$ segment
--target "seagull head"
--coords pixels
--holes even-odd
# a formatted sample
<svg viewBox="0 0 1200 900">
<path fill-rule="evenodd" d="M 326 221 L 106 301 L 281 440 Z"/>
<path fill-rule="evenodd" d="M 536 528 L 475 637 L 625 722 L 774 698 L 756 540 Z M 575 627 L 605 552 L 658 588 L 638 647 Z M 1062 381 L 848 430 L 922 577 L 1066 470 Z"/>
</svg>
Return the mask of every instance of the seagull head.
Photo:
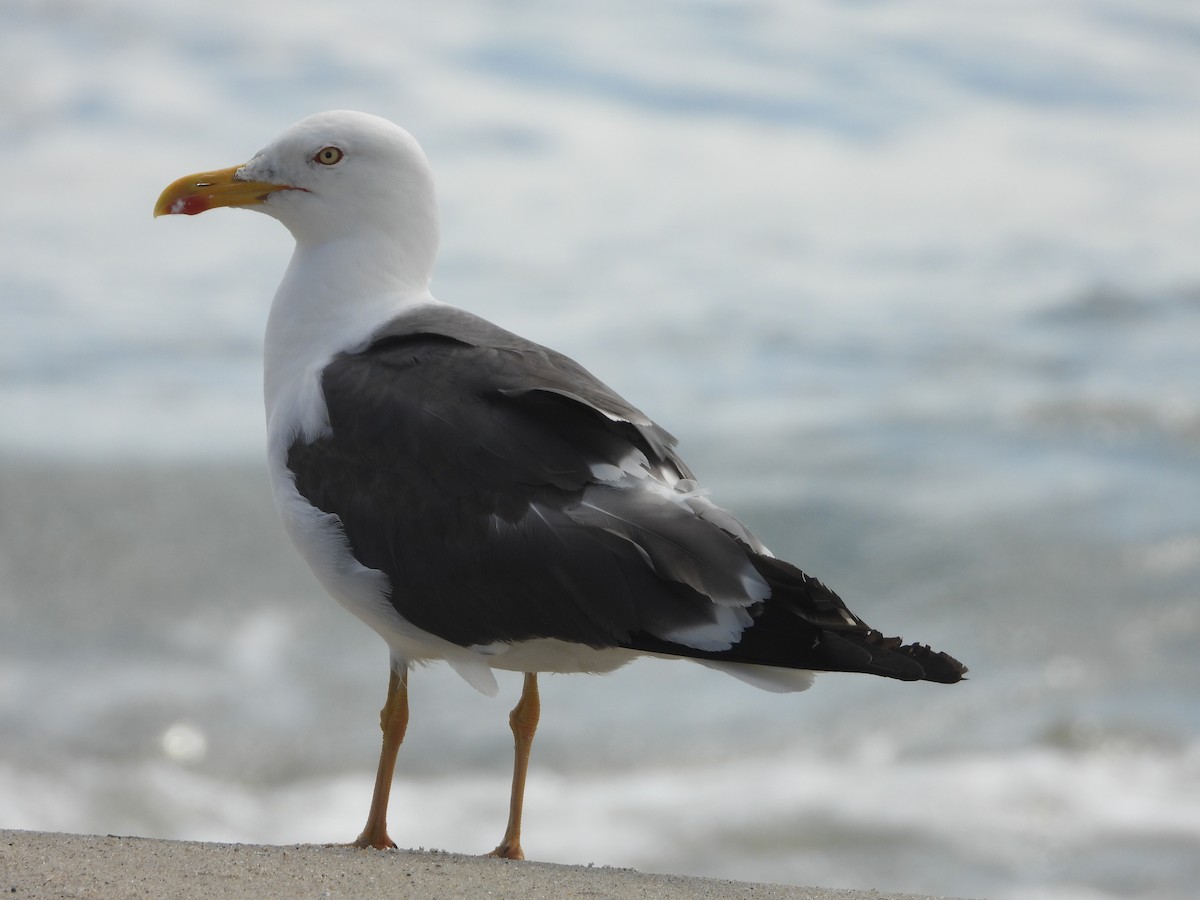
<svg viewBox="0 0 1200 900">
<path fill-rule="evenodd" d="M 300 247 L 359 239 L 386 242 L 405 257 L 409 266 L 431 268 L 438 241 L 436 202 L 431 169 L 421 147 L 409 133 L 386 119 L 354 111 L 332 111 L 313 115 L 293 125 L 244 164 L 191 175 L 176 180 L 163 191 L 154 207 L 155 216 L 177 214 L 192 215 L 219 207 L 249 208 L 276 217 L 290 230 Z"/>
</svg>

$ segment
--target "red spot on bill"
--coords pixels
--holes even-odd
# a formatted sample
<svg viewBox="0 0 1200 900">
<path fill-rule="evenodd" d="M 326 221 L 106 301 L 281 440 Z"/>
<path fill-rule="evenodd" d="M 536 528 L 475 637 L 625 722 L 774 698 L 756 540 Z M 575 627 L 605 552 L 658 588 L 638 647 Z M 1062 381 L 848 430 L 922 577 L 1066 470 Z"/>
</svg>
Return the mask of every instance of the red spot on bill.
<svg viewBox="0 0 1200 900">
<path fill-rule="evenodd" d="M 211 198 L 206 195 L 191 195 L 174 200 L 170 206 L 169 213 L 175 214 L 196 215 L 211 208 Z"/>
</svg>

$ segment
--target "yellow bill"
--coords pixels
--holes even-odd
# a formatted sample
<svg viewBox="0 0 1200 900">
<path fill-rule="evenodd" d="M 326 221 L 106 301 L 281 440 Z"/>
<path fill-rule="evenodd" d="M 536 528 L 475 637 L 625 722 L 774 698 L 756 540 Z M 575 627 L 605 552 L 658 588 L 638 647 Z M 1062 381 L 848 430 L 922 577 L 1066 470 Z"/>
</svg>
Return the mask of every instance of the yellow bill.
<svg viewBox="0 0 1200 900">
<path fill-rule="evenodd" d="M 171 184 L 160 195 L 154 209 L 154 216 L 178 214 L 193 215 L 218 207 L 243 207 L 261 203 L 273 192 L 289 189 L 289 185 L 243 180 L 238 180 L 235 176 L 242 166 L 234 166 L 229 168 L 184 176 Z"/>
</svg>

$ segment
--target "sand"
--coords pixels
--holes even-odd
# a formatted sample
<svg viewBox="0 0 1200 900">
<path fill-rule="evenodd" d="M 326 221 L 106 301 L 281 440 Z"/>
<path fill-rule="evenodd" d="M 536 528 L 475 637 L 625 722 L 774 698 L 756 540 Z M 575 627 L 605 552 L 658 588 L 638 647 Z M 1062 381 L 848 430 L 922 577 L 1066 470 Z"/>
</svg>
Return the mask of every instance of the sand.
<svg viewBox="0 0 1200 900">
<path fill-rule="evenodd" d="M 389 898 L 512 898 L 522 900 L 545 898 L 641 898 L 647 900 L 719 900 L 737 898 L 769 900 L 920 900 L 910 894 L 768 885 L 677 876 L 645 874 L 629 869 L 505 861 L 433 851 L 375 851 L 313 845 L 278 846 L 202 843 L 113 836 L 91 836 L 0 830 L 0 895 L 22 900 L 33 898 L 243 898 L 261 900 L 308 898 Z"/>
</svg>

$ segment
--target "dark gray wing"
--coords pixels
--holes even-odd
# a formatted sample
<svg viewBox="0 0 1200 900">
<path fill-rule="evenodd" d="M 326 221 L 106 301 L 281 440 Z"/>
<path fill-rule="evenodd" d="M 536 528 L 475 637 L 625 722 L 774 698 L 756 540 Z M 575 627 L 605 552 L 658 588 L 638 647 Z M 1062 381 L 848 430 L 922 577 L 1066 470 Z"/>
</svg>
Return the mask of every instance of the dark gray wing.
<svg viewBox="0 0 1200 900">
<path fill-rule="evenodd" d="M 913 648 L 889 647 L 822 585 L 788 564 L 757 555 L 737 531 L 741 526 L 723 510 L 707 518 L 662 493 L 638 489 L 634 478 L 617 485 L 596 476 L 643 460 L 646 469 L 690 478 L 669 434 L 572 360 L 459 310 L 435 307 L 397 319 L 361 351 L 337 356 L 325 369 L 322 380 L 331 432 L 314 442 L 293 444 L 287 459 L 298 489 L 314 506 L 338 516 L 358 561 L 389 576 L 393 606 L 411 623 L 463 647 L 550 637 L 596 647 L 621 647 L 722 660 L 804 668 L 868 671 L 908 679 L 931 677 Z M 746 610 L 727 641 L 678 643 L 677 637 L 728 619 L 731 605 Z M 747 589 L 746 573 L 757 573 L 764 590 Z"/>
</svg>

